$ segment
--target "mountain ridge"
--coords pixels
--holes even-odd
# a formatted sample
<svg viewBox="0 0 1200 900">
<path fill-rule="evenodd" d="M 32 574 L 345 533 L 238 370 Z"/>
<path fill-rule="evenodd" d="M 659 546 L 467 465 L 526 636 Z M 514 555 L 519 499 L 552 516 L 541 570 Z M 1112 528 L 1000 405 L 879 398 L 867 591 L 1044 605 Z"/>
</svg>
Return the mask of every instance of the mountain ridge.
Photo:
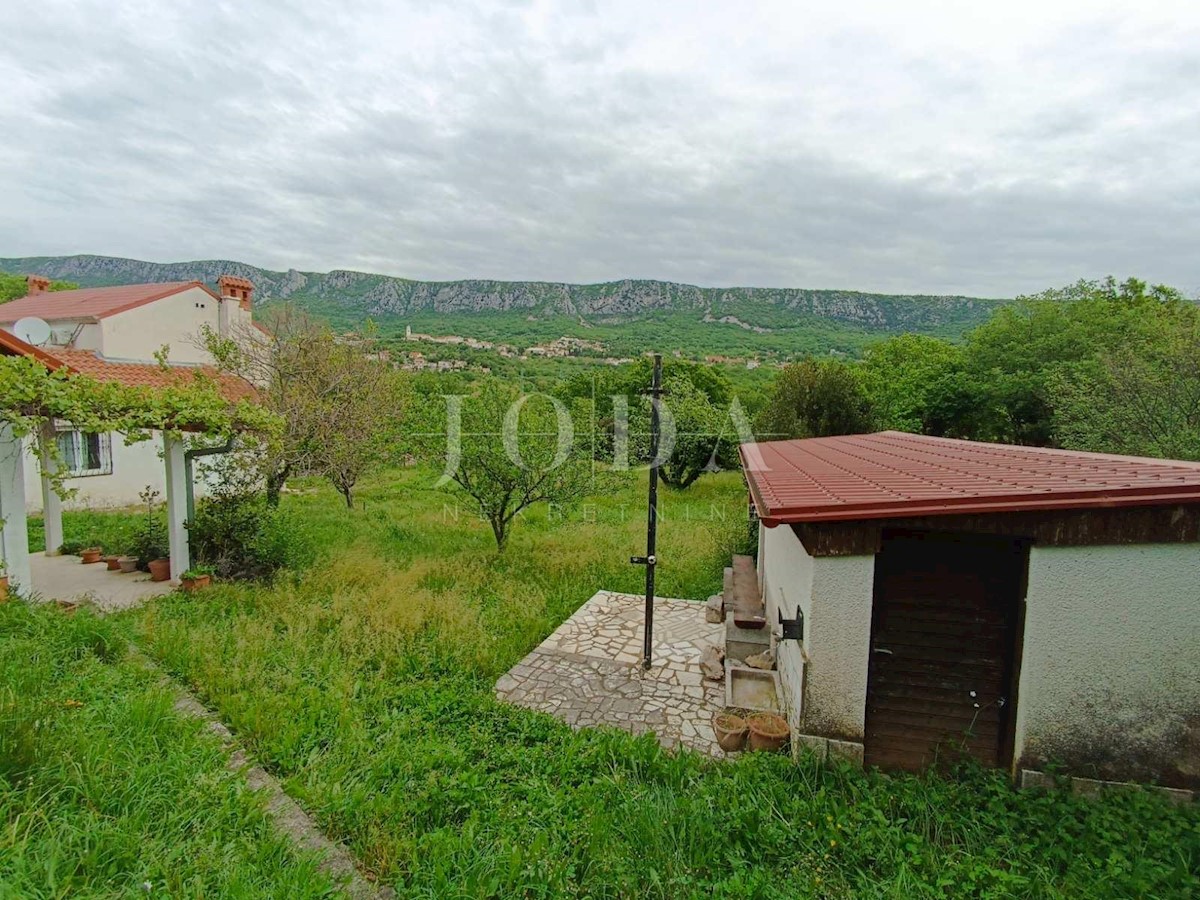
<svg viewBox="0 0 1200 900">
<path fill-rule="evenodd" d="M 22 274 L 39 274 L 77 282 L 83 286 L 197 280 L 213 284 L 222 273 L 249 278 L 256 284 L 256 303 L 294 301 L 315 310 L 365 318 L 429 314 L 524 312 L 539 316 L 561 315 L 612 322 L 664 312 L 696 312 L 698 321 L 715 322 L 731 319 L 750 328 L 789 327 L 791 320 L 814 317 L 872 330 L 960 331 L 982 321 L 1005 300 L 957 295 L 886 294 L 839 290 L 795 288 L 708 287 L 651 279 L 625 279 L 594 284 L 541 281 L 503 281 L 488 279 L 424 281 L 343 269 L 320 272 L 270 270 L 235 260 L 200 260 L 160 263 L 117 257 L 84 255 L 0 258 L 0 270 Z"/>
</svg>

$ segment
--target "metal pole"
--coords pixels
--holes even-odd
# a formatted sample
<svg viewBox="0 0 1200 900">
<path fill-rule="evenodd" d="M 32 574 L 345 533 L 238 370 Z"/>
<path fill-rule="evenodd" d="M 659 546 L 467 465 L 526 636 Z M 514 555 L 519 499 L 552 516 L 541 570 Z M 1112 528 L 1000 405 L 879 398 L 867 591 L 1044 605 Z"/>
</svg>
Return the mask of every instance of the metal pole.
<svg viewBox="0 0 1200 900">
<path fill-rule="evenodd" d="M 660 433 L 659 404 L 660 400 L 662 359 L 660 354 L 655 354 L 651 390 L 651 436 L 647 530 L 646 583 L 643 666 L 647 670 L 651 667 L 653 628 L 653 602 L 655 586 L 657 516 L 658 460 Z"/>
</svg>

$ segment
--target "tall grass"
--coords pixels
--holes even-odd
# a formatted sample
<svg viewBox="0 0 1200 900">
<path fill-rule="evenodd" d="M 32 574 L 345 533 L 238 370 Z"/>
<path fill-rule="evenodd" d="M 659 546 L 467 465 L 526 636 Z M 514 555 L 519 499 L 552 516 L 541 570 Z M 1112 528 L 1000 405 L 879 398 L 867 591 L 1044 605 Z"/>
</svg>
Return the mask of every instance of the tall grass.
<svg viewBox="0 0 1200 900">
<path fill-rule="evenodd" d="M 84 612 L 70 618 L 51 607 L 35 608 L 16 602 L 0 605 L 0 898 L 162 896 L 322 897 L 330 892 L 329 880 L 317 872 L 313 860 L 273 833 L 263 811 L 263 801 L 226 770 L 223 748 L 196 724 L 173 713 L 171 696 L 141 668 L 126 662 L 124 640 L 115 627 Z"/>
<path fill-rule="evenodd" d="M 144 521 L 145 509 L 131 508 L 110 509 L 90 508 L 64 510 L 63 515 L 64 543 L 81 547 L 101 546 L 106 553 L 124 554 L 131 548 L 139 525 Z M 44 520 L 40 515 L 27 517 L 27 529 L 30 551 L 39 552 L 45 550 Z"/>
<path fill-rule="evenodd" d="M 288 499 L 313 549 L 311 568 L 264 585 L 225 585 L 204 594 L 171 596 L 125 618 L 131 634 L 181 678 L 200 691 L 330 833 L 346 840 L 361 860 L 408 896 L 775 897 L 1190 896 L 1200 864 L 1200 817 L 1142 794 L 1085 801 L 1068 796 L 1016 794 L 999 775 L 965 771 L 959 779 L 893 777 L 757 755 L 725 764 L 661 751 L 653 740 L 609 730 L 574 732 L 549 716 L 501 705 L 492 695 L 493 681 L 599 588 L 640 591 L 644 572 L 626 561 L 643 550 L 644 479 L 565 516 L 542 509 L 524 517 L 504 554 L 497 555 L 487 526 L 453 510 L 422 469 L 379 477 L 360 491 L 367 508 L 348 511 L 320 484 Z M 664 595 L 702 598 L 719 587 L 721 568 L 746 539 L 744 490 L 737 474 L 707 477 L 685 494 L 665 493 L 659 586 Z"/>
</svg>

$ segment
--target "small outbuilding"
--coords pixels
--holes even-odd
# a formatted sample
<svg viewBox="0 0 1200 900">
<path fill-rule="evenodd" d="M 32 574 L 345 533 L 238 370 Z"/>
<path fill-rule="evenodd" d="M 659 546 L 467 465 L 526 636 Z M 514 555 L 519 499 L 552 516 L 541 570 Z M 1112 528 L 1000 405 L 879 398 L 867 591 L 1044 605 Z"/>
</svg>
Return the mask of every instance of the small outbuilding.
<svg viewBox="0 0 1200 900">
<path fill-rule="evenodd" d="M 885 769 L 913 770 L 966 757 L 1012 772 L 1057 770 L 1085 778 L 1150 782 L 1172 787 L 1200 789 L 1200 463 L 1023 447 L 884 432 L 873 434 L 744 444 L 741 455 L 759 528 L 758 572 L 768 625 L 774 625 L 781 694 L 797 745 L 846 756 Z"/>
</svg>

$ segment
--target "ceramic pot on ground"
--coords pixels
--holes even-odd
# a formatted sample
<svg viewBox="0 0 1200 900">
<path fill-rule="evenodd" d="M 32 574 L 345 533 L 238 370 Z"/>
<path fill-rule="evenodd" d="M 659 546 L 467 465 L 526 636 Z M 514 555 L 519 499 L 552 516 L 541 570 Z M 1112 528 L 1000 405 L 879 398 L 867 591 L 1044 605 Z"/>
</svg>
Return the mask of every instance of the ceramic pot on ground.
<svg viewBox="0 0 1200 900">
<path fill-rule="evenodd" d="M 118 555 L 108 555 L 103 558 L 107 566 L 107 570 L 112 571 L 120 571 L 120 566 L 119 561 L 121 557 Z"/>
<path fill-rule="evenodd" d="M 739 716 L 728 713 L 721 713 L 714 716 L 713 721 L 713 727 L 719 745 L 724 752 L 735 752 L 740 751 L 745 747 L 748 731 L 748 726 L 746 720 Z"/>
<path fill-rule="evenodd" d="M 9 579 L 7 575 L 0 575 L 0 603 L 4 603 L 7 602 L 9 589 Z"/>
<path fill-rule="evenodd" d="M 102 553 L 102 549 L 98 547 L 94 547 L 81 550 L 80 555 L 82 564 L 92 564 L 100 562 Z"/>
<path fill-rule="evenodd" d="M 170 563 L 168 558 L 161 558 L 159 559 L 151 560 L 148 565 L 152 581 L 156 582 L 167 581 L 170 577 Z"/>
<path fill-rule="evenodd" d="M 125 574 L 130 574 L 137 571 L 138 558 L 134 556 L 124 556 L 119 558 L 118 565 L 121 572 Z"/>
<path fill-rule="evenodd" d="M 211 575 L 205 574 L 192 578 L 182 578 L 181 583 L 184 590 L 190 592 L 204 588 L 210 585 L 211 581 Z"/>
<path fill-rule="evenodd" d="M 747 723 L 749 731 L 749 745 L 751 750 L 772 752 L 777 751 L 785 745 L 790 735 L 790 729 L 785 720 L 780 716 L 773 713 L 756 713 L 748 718 Z"/>
</svg>

